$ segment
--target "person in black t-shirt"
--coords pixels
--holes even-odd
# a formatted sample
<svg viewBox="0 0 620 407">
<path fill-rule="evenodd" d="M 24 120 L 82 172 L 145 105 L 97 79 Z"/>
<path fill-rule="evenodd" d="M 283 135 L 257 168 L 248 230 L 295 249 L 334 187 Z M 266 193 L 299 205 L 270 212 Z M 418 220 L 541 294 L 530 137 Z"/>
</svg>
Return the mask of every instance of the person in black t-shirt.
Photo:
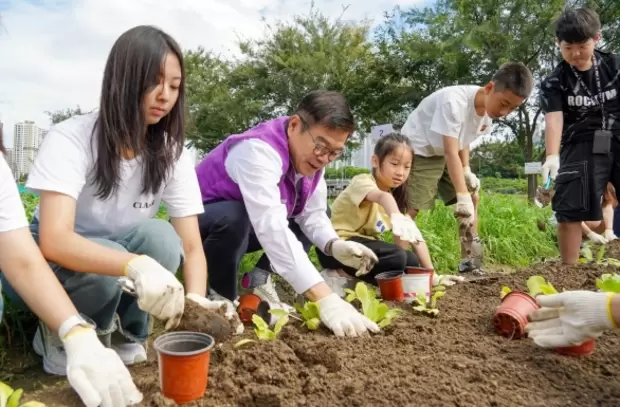
<svg viewBox="0 0 620 407">
<path fill-rule="evenodd" d="M 555 193 L 551 204 L 558 220 L 558 239 L 563 263 L 575 263 L 578 259 L 582 236 L 580 224 L 584 221 L 600 221 L 602 217 L 601 204 L 607 183 L 611 182 L 617 191 L 620 187 L 620 116 L 620 101 L 617 94 L 620 89 L 620 56 L 595 49 L 601 35 L 599 17 L 595 12 L 586 8 L 571 9 L 567 8 L 555 22 L 556 36 L 563 60 L 541 84 L 541 108 L 545 114 L 547 155 L 543 168 L 543 183 L 550 177 L 555 180 Z"/>
</svg>

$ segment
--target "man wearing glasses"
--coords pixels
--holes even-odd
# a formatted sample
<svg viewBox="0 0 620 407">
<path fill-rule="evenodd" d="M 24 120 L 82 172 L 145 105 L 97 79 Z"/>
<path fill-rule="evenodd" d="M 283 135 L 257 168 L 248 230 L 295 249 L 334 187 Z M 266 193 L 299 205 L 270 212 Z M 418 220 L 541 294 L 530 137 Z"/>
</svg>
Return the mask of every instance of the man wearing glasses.
<svg viewBox="0 0 620 407">
<path fill-rule="evenodd" d="M 264 253 L 253 271 L 244 277 L 246 287 L 258 287 L 255 293 L 268 301 L 279 302 L 272 285 L 269 271 L 273 270 L 291 285 L 298 294 L 318 303 L 322 322 L 338 336 L 356 336 L 368 331 L 379 332 L 378 326 L 333 292 L 325 282 L 307 255 L 311 245 L 355 269 L 371 269 L 377 259 L 373 252 L 361 244 L 339 239 L 327 215 L 327 189 L 323 174 L 324 167 L 343 153 L 346 142 L 355 129 L 355 122 L 347 102 L 341 94 L 329 91 L 315 91 L 305 96 L 293 115 L 281 117 L 262 123 L 242 133 L 227 137 L 220 145 L 210 152 L 196 168 L 203 198 L 204 212 L 198 219 L 209 271 L 209 289 L 212 296 L 234 301 L 237 297 L 237 276 L 239 264 L 244 254 L 263 249 Z"/>
</svg>

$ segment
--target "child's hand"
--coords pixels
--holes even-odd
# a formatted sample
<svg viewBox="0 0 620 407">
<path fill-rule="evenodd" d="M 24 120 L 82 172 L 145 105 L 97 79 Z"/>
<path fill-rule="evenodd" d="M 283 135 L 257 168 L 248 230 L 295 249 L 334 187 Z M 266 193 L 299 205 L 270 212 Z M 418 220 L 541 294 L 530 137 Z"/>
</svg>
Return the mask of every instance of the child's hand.
<svg viewBox="0 0 620 407">
<path fill-rule="evenodd" d="M 392 231 L 394 235 L 399 237 L 401 240 L 413 243 L 423 242 L 424 240 L 420 231 L 414 221 L 409 217 L 399 213 L 393 213 L 390 218 L 392 226 Z"/>
</svg>

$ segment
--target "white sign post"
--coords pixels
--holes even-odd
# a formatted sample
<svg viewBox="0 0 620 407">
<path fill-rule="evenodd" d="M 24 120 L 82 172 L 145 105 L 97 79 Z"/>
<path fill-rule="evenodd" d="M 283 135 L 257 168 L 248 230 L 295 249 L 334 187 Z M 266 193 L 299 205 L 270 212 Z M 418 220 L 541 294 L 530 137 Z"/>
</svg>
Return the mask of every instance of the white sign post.
<svg viewBox="0 0 620 407">
<path fill-rule="evenodd" d="M 390 124 L 385 124 L 373 126 L 371 129 L 371 135 L 372 139 L 376 141 L 377 140 L 383 136 L 393 132 L 393 124 L 389 123 Z"/>
<path fill-rule="evenodd" d="M 542 173 L 542 163 L 540 162 L 526 162 L 524 168 L 524 173 L 528 175 L 531 175 L 538 174 Z"/>
</svg>

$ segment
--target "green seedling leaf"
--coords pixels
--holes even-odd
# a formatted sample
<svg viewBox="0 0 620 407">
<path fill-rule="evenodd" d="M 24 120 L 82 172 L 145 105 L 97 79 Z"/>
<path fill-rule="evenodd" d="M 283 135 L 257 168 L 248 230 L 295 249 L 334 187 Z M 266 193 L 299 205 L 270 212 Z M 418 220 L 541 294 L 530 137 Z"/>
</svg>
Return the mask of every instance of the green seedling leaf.
<svg viewBox="0 0 620 407">
<path fill-rule="evenodd" d="M 446 287 L 443 285 L 436 285 L 438 286 L 434 286 L 432 290 L 433 292 L 446 291 Z"/>
<path fill-rule="evenodd" d="M 384 328 L 390 325 L 394 319 L 395 319 L 401 314 L 403 310 L 396 308 L 392 308 L 394 309 L 389 309 L 378 323 L 379 328 Z"/>
<path fill-rule="evenodd" d="M 607 260 L 607 264 L 608 264 L 615 267 L 620 267 L 620 260 L 613 258 L 608 258 Z"/>
<path fill-rule="evenodd" d="M 8 399 L 13 392 L 13 388 L 6 384 L 2 382 L 0 382 L 0 407 L 6 407 Z"/>
<path fill-rule="evenodd" d="M 10 396 L 7 401 L 6 407 L 19 407 L 19 402 L 21 398 L 23 393 L 23 389 L 19 389 L 15 390 Z"/>
<path fill-rule="evenodd" d="M 605 252 L 605 246 L 601 246 L 598 251 L 597 254 L 597 256 L 596 263 L 599 264 L 603 261 Z"/>
<path fill-rule="evenodd" d="M 319 318 L 314 318 L 307 320 L 305 323 L 308 329 L 311 330 L 317 330 L 319 327 L 321 322 Z"/>
<path fill-rule="evenodd" d="M 436 309 L 437 300 L 446 294 L 446 292 L 437 292 L 433 294 L 433 295 L 430 302 L 430 308 L 432 309 Z"/>
<path fill-rule="evenodd" d="M 584 259 L 587 260 L 584 262 L 592 262 L 594 257 L 591 249 L 589 246 L 590 245 L 585 245 L 581 250 L 581 254 Z"/>
<path fill-rule="evenodd" d="M 620 275 L 616 274 L 603 274 L 600 278 L 596 279 L 596 287 L 605 292 L 620 293 Z"/>
<path fill-rule="evenodd" d="M 527 280 L 527 284 L 530 296 L 534 297 L 541 294 L 547 295 L 552 294 L 558 293 L 558 291 L 549 283 L 541 276 L 532 276 Z"/>
<path fill-rule="evenodd" d="M 352 290 L 347 288 L 348 289 L 344 289 L 344 291 L 347 295 L 345 299 L 345 301 L 349 302 L 350 303 L 358 298 L 357 297 L 356 292 Z"/>
<path fill-rule="evenodd" d="M 235 349 L 250 343 L 255 343 L 256 341 L 252 339 L 242 339 L 234 344 L 234 346 L 233 346 Z"/>
<path fill-rule="evenodd" d="M 252 321 L 255 326 L 257 330 L 266 331 L 264 330 L 269 330 L 269 326 L 265 320 L 257 314 L 252 315 Z"/>
<path fill-rule="evenodd" d="M 46 405 L 40 402 L 36 401 L 30 401 L 26 403 L 21 405 L 20 407 L 46 407 Z"/>
<path fill-rule="evenodd" d="M 281 309 L 270 309 L 268 312 L 273 315 L 279 317 L 288 316 L 289 312 L 287 310 Z"/>
<path fill-rule="evenodd" d="M 501 287 L 500 298 L 503 298 L 512 291 L 509 287 L 505 286 Z"/>
<path fill-rule="evenodd" d="M 288 313 L 287 313 L 283 316 L 276 322 L 273 333 L 274 333 L 274 339 L 280 332 L 284 326 L 288 323 L 289 319 Z"/>
<path fill-rule="evenodd" d="M 370 306 L 371 308 L 373 301 L 371 300 L 375 299 L 375 294 L 374 290 L 369 290 L 367 286 L 364 282 L 357 282 L 355 289 L 355 293 L 357 298 L 360 302 L 362 306 L 362 310 L 363 314 L 370 318 L 369 313 L 375 310 L 371 311 Z"/>
</svg>

